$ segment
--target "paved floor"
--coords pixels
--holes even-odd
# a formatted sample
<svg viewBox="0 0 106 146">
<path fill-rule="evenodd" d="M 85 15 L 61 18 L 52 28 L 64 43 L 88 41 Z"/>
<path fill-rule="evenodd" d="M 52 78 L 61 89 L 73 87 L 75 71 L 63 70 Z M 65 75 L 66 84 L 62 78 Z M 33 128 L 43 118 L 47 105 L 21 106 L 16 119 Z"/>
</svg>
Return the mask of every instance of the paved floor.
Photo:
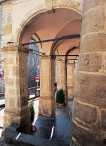
<svg viewBox="0 0 106 146">
<path fill-rule="evenodd" d="M 38 116 L 34 122 L 34 125 L 37 127 L 38 131 L 33 134 L 34 136 L 43 137 L 41 138 L 51 139 L 59 142 L 63 144 L 64 145 L 65 145 L 69 146 L 70 144 L 71 134 L 72 136 L 71 131 L 71 119 L 72 105 L 73 101 L 69 99 L 68 104 L 65 108 L 56 108 L 56 115 L 55 119 L 52 119 Z M 35 112 L 36 116 L 38 114 L 38 110 L 35 109 L 36 113 Z M 52 137 L 52 138 L 49 137 L 53 136 Z"/>
<path fill-rule="evenodd" d="M 35 117 L 33 124 L 34 125 L 37 127 L 37 131 L 34 133 L 33 134 L 34 137 L 40 137 L 53 141 L 57 141 L 63 145 L 61 146 L 69 146 L 70 144 L 71 134 L 72 136 L 71 131 L 71 121 L 72 105 L 73 101 L 71 100 L 68 101 L 68 105 L 64 108 L 56 108 L 56 115 L 54 119 L 42 117 L 37 115 L 39 115 L 39 109 L 38 111 L 39 104 L 39 100 L 37 99 L 34 100 Z M 3 117 L 4 109 L 2 109 L 4 108 L 0 109 L 0 127 L 4 126 L 3 125 Z M 0 131 L 2 130 L 1 128 Z"/>
</svg>

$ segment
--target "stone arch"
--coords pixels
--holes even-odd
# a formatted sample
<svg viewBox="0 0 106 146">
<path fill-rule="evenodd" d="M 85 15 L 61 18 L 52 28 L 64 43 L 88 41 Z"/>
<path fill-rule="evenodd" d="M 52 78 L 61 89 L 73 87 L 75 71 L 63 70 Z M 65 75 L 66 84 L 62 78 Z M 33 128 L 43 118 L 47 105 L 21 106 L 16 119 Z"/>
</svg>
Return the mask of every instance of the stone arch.
<svg viewBox="0 0 106 146">
<path fill-rule="evenodd" d="M 74 93 L 75 79 L 75 60 L 74 59 L 78 56 L 67 56 L 69 55 L 73 54 L 71 55 L 77 55 L 76 52 L 78 53 L 77 49 L 78 51 L 79 47 L 79 44 L 78 46 L 74 46 L 68 49 L 66 53 L 65 59 L 66 65 L 66 80 L 67 78 L 66 82 L 67 94 L 68 99 L 73 99 L 74 97 Z M 72 59 L 74 60 L 69 60 Z"/>
<path fill-rule="evenodd" d="M 66 51 L 65 62 L 67 59 L 67 55 L 74 50 L 79 48 L 79 46 L 74 47 L 76 46 L 69 48 L 67 52 Z M 76 58 L 76 57 L 75 56 L 75 58 Z"/>
<path fill-rule="evenodd" d="M 18 54 L 17 52 L 17 48 L 12 46 L 8 46 L 7 48 L 8 54 L 11 54 L 11 50 L 14 51 L 14 58 L 13 55 L 9 55 L 10 58 L 7 59 L 11 60 L 11 57 L 13 57 L 12 59 L 16 60 L 11 63 L 11 66 L 8 61 L 8 69 L 14 70 L 13 74 L 17 69 L 19 74 L 17 76 L 17 79 L 16 77 L 13 79 L 15 79 L 14 84 L 12 80 L 11 84 L 12 82 L 12 86 L 16 83 L 18 78 L 18 81 L 19 87 L 15 85 L 16 89 L 21 92 L 18 96 L 16 96 L 16 100 L 13 96 L 14 99 L 14 108 L 15 110 L 17 104 L 17 107 L 16 111 L 12 109 L 11 107 L 11 109 L 13 114 L 16 115 L 16 118 L 14 118 L 11 114 L 10 116 L 8 111 L 5 111 L 5 117 L 7 117 L 7 114 L 9 118 L 8 123 L 4 124 L 4 129 L 9 125 L 13 122 L 12 121 L 11 119 L 14 119 L 14 123 L 16 122 L 20 124 L 21 120 L 23 120 L 27 122 L 23 125 L 20 125 L 24 127 L 25 133 L 30 133 L 30 121 L 29 116 L 30 118 L 30 113 L 28 112 L 26 112 L 26 116 L 24 113 L 25 108 L 27 109 L 26 111 L 28 111 L 27 104 L 28 99 L 27 98 L 27 94 L 26 77 L 24 80 L 24 75 L 21 79 L 21 74 L 27 73 L 27 69 L 26 65 L 27 59 L 27 50 L 25 54 L 25 51 L 23 51 L 20 53 L 21 50 L 18 51 Z M 36 17 L 43 14 L 48 11 L 44 4 L 39 6 L 33 9 L 26 14 L 25 15 L 24 20 L 20 23 L 19 27 L 17 27 L 16 32 L 17 36 L 16 39 L 17 45 L 18 43 L 20 47 L 21 46 L 21 42 L 23 34 L 25 30 L 25 26 L 29 25 L 33 20 Z M 66 3 L 61 5 L 56 3 L 58 2 L 54 1 L 56 4 L 53 4 L 53 8 L 50 10 L 59 8 L 59 9 L 63 8 L 65 9 L 72 10 L 80 14 L 81 14 L 81 11 L 79 9 L 80 4 L 78 3 L 77 7 L 74 7 L 76 6 L 71 4 L 73 3 L 68 4 Z M 45 107 L 47 107 L 47 104 L 51 105 L 54 107 L 53 104 L 54 101 L 52 99 L 48 98 L 48 102 L 49 103 L 46 103 L 44 109 L 42 109 L 42 106 L 41 104 L 41 108 L 42 110 L 41 113 L 47 114 L 51 117 L 52 115 L 53 117 L 54 111 L 52 111 L 52 106 L 49 112 Z M 44 62 L 45 63 L 44 66 L 47 62 L 48 64 L 47 66 L 46 64 L 49 73 L 50 72 L 48 76 L 52 77 L 52 70 L 49 70 L 49 66 L 48 68 L 49 64 L 51 69 L 52 69 L 53 63 L 53 62 L 50 57 L 46 58 L 46 56 L 43 61 L 42 59 L 42 67 Z M 22 84 L 23 88 L 22 89 L 20 81 L 19 79 L 19 75 L 23 84 L 24 84 L 25 81 L 25 88 Z M 6 54 L 5 47 L 4 49 L 5 54 L 8 58 L 7 52 Z M 12 97 L 10 100 L 8 96 L 9 101 L 8 104 L 12 101 Z M 21 111 L 17 110 L 19 105 L 20 106 L 20 110 Z M 13 62 L 15 62 L 14 64 L 14 68 L 12 68 Z M 17 63 L 19 65 L 21 65 L 21 67 L 17 67 Z M 42 103 L 44 103 L 44 98 L 42 98 Z M 22 54 L 23 56 L 25 55 L 25 59 L 22 58 Z M 51 84 L 51 80 L 49 80 L 50 86 Z M 29 121 L 25 120 L 23 119 L 29 119 Z M 21 116 L 20 117 L 20 112 L 22 112 Z M 15 90 L 12 95 L 15 96 L 14 94 Z M 26 97 L 24 93 L 24 91 L 26 93 Z M 48 97 L 50 96 L 49 92 L 48 94 Z M 19 119 L 17 122 L 17 116 L 18 118 Z M 26 130 L 26 126 L 27 128 L 28 131 L 26 131 Z M 68 2 L 72 2 L 71 0 Z M 49 63 L 51 60 L 51 64 Z M 59 1 L 61 2 L 63 0 Z M 19 59 L 19 60 L 17 59 L 18 57 Z M 29 126 L 29 127 L 27 126 L 28 124 Z M 18 93 L 15 94 L 17 95 Z M 18 115 L 16 112 L 17 111 Z M 15 76 L 17 75 L 13 75 Z M 27 76 L 26 74 L 25 76 Z M 25 96 L 25 100 L 24 98 Z M 16 67 L 18 68 L 15 68 Z M 43 73 L 43 70 L 42 71 Z M 17 98 L 18 97 L 20 98 Z"/>
<path fill-rule="evenodd" d="M 29 25 L 33 20 L 34 18 L 40 15 L 42 15 L 48 11 L 44 6 L 43 4 L 41 5 L 36 7 L 26 14 L 23 21 L 21 22 L 19 28 L 17 28 L 16 33 L 17 31 L 17 35 L 16 42 L 21 45 L 21 42 L 23 34 L 25 30 L 25 26 Z M 67 3 L 62 5 L 58 4 L 60 5 L 54 5 L 52 9 L 58 9 L 56 8 L 62 9 L 62 8 L 75 11 L 76 12 L 81 15 L 82 15 L 82 9 L 80 5 L 82 5 L 77 2 L 76 3 L 76 8 L 72 3 L 68 4 Z"/>
<path fill-rule="evenodd" d="M 37 7 L 32 10 L 33 11 L 28 12 L 25 16 L 26 19 L 23 20 L 20 25 L 20 28 L 17 29 L 17 35 L 18 33 L 17 38 L 18 39 L 16 39 L 19 44 L 21 45 L 21 42 L 24 31 L 26 25 L 28 25 L 33 19 L 34 18 L 39 15 L 41 15 L 45 12 L 47 11 L 45 9 L 44 11 L 43 5 L 41 5 L 38 11 L 36 11 Z M 35 15 L 34 16 L 34 14 L 35 14 Z M 41 47 L 40 46 L 40 48 L 41 48 Z M 41 50 L 40 49 L 40 51 L 41 51 Z"/>
<path fill-rule="evenodd" d="M 51 48 L 50 54 L 53 55 L 54 55 L 58 47 L 63 43 L 64 43 L 64 40 L 58 40 L 60 41 L 56 41 L 55 43 Z M 75 43 L 74 45 L 73 43 L 73 46 L 72 46 L 67 49 L 65 56 L 66 55 L 70 52 L 72 48 L 74 48 Z M 66 56 L 65 59 L 66 61 Z M 75 48 L 76 48 L 76 47 L 75 46 Z M 70 50 L 70 48 L 71 48 L 71 49 Z"/>
<path fill-rule="evenodd" d="M 48 10 L 43 6 L 45 5 L 41 5 L 38 7 L 36 7 L 26 14 L 23 21 L 21 22 L 20 27 L 16 30 L 18 31 L 16 31 L 18 35 L 17 36 L 16 41 L 17 39 L 17 44 L 18 42 L 20 46 L 21 46 L 23 34 L 25 30 L 25 26 L 29 25 L 34 19 L 35 18 L 39 16 L 44 15 Z M 52 9 L 58 9 L 56 8 L 60 9 L 64 9 L 63 8 L 68 10 L 72 10 L 78 13 L 79 14 L 81 14 L 81 11 L 73 5 L 69 5 L 65 4 L 61 5 L 60 4 L 58 5 L 54 5 Z"/>
</svg>

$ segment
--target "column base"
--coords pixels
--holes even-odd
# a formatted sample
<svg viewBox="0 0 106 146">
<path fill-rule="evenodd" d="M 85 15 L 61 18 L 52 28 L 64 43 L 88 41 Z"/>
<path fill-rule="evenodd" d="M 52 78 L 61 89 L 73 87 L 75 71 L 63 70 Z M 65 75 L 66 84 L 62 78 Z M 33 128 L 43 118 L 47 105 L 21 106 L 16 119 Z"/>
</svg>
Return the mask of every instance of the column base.
<svg viewBox="0 0 106 146">
<path fill-rule="evenodd" d="M 31 134 L 31 126 L 30 117 L 30 113 L 27 109 L 27 114 L 26 112 L 23 116 L 15 115 L 15 113 L 13 113 L 9 111 L 9 112 L 5 110 L 4 113 L 4 117 L 3 132 L 4 132 L 7 127 L 13 124 L 18 124 L 19 125 L 18 132 L 24 133 L 27 134 Z"/>
<path fill-rule="evenodd" d="M 54 97 L 50 98 L 44 97 L 40 97 L 39 100 L 39 115 L 41 116 L 48 117 L 52 118 L 55 117 L 55 98 Z"/>
</svg>

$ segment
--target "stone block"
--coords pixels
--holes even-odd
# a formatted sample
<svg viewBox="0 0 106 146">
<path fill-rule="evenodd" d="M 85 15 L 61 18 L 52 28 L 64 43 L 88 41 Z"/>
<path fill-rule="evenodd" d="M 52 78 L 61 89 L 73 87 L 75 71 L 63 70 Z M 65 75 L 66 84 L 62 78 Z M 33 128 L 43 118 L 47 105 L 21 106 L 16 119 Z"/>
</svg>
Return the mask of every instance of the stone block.
<svg viewBox="0 0 106 146">
<path fill-rule="evenodd" d="M 29 105 L 28 104 L 28 98 L 26 96 L 22 96 L 21 99 L 21 106 Z"/>
<path fill-rule="evenodd" d="M 15 146 L 61 146 L 63 145 L 59 142 L 52 140 L 52 141 L 42 137 L 37 137 L 36 135 L 36 139 L 34 135 L 29 135 L 21 133 L 18 139 L 15 138 L 20 134 L 18 132 L 18 134 L 14 136 L 11 138 L 12 142 L 14 145 Z"/>
<path fill-rule="evenodd" d="M 29 112 L 29 109 L 27 104 L 26 106 L 22 107 L 21 110 L 21 114 L 24 115 L 24 114 Z"/>
<path fill-rule="evenodd" d="M 92 34 L 86 35 L 82 38 L 81 42 L 80 51 L 82 53 L 84 53 L 87 52 L 85 53 L 90 52 L 99 51 L 103 52 L 101 51 L 106 51 L 106 35 L 102 33 L 95 33 L 97 34 Z"/>
<path fill-rule="evenodd" d="M 15 117 L 15 123 L 20 123 L 20 118 L 21 120 L 20 116 L 16 116 L 18 117 Z M 20 115 L 21 115 L 21 114 L 20 113 Z"/>
<path fill-rule="evenodd" d="M 96 107 L 85 104 L 78 101 L 74 98 L 74 101 L 73 108 L 74 106 L 73 111 L 73 118 L 76 119 L 76 118 L 81 121 L 88 125 L 92 125 L 96 123 L 97 117 L 97 111 Z"/>
<path fill-rule="evenodd" d="M 20 64 L 26 64 L 26 63 L 28 59 L 28 53 L 22 52 L 23 51 L 20 52 L 19 53 L 19 60 Z M 23 50 L 23 48 L 21 49 Z M 26 50 L 27 52 L 27 49 Z M 24 49 L 24 51 L 25 51 L 25 50 Z M 17 55 L 17 57 L 18 57 L 18 56 Z"/>
<path fill-rule="evenodd" d="M 101 5 L 105 5 L 106 3 L 106 1 L 104 0 L 89 0 L 85 1 L 84 5 L 83 9 L 84 7 L 84 13 L 88 11 L 90 9 L 97 6 Z"/>
<path fill-rule="evenodd" d="M 20 97 L 20 90 L 19 81 L 18 83 L 16 79 L 16 86 L 17 84 L 16 90 L 16 94 L 17 98 Z"/>
<path fill-rule="evenodd" d="M 85 103 L 87 103 L 98 106 L 102 107 L 106 107 L 106 85 L 105 87 L 106 81 L 106 76 L 102 75 L 98 75 L 82 73 L 77 72 L 75 86 L 75 90 L 74 94 L 76 98 L 77 99 Z"/>
<path fill-rule="evenodd" d="M 101 110 L 101 130 L 106 131 L 106 109 L 102 109 L 104 110 Z"/>
<path fill-rule="evenodd" d="M 15 64 L 15 58 L 11 56 L 10 58 L 10 55 L 9 55 L 5 57 L 7 58 L 4 59 L 4 64 L 6 65 L 10 65 L 11 63 L 11 65 Z"/>
<path fill-rule="evenodd" d="M 25 87 L 20 87 L 20 92 L 21 98 L 24 97 L 26 97 L 28 100 L 28 87 L 27 86 Z"/>
<path fill-rule="evenodd" d="M 80 12 L 78 13 L 82 13 L 82 8 L 83 10 L 82 4 L 78 2 L 78 0 L 77 1 L 69 0 L 54 0 L 53 3 L 54 6 L 57 7 L 59 6 L 60 8 L 62 6 L 63 9 L 63 5 L 65 9 L 68 5 L 71 9 L 74 9 L 78 11 Z"/>
<path fill-rule="evenodd" d="M 12 24 L 7 24 L 9 25 L 4 25 L 3 28 L 3 33 L 5 36 L 12 33 Z"/>
<path fill-rule="evenodd" d="M 10 96 L 9 101 L 8 99 L 9 105 L 11 107 L 8 107 L 12 109 L 16 107 L 16 99 L 13 95 L 15 95 L 14 92 L 15 91 L 10 92 L 14 94 L 11 96 L 11 93 Z"/>
<path fill-rule="evenodd" d="M 52 1 L 48 0 L 45 0 L 46 8 L 49 12 L 50 10 L 53 11 L 52 4 L 53 6 Z"/>
<path fill-rule="evenodd" d="M 9 66 L 5 66 L 5 70 L 4 73 L 5 77 L 10 75 L 10 67 Z"/>
<path fill-rule="evenodd" d="M 79 124 L 79 126 L 77 125 L 73 122 L 72 125 L 72 130 L 73 136 L 78 142 L 79 143 L 83 146 L 105 146 L 104 142 L 105 136 L 105 134 L 101 134 L 100 131 L 96 132 L 96 133 L 92 131 L 89 130 L 91 129 L 86 129 L 83 127 L 81 125 L 81 128 Z"/>
<path fill-rule="evenodd" d="M 8 115 L 4 114 L 4 122 L 5 124 L 8 123 Z"/>
<path fill-rule="evenodd" d="M 15 125 L 17 126 L 10 126 L 7 128 L 6 129 L 4 132 L 5 137 L 5 141 L 6 143 L 10 143 L 12 139 L 12 137 L 18 134 L 17 130 L 16 132 L 16 127 L 17 129 L 19 125 Z"/>
<path fill-rule="evenodd" d="M 12 76 L 19 76 L 19 66 L 18 68 L 15 64 L 15 66 L 12 66 L 12 74 L 11 72 Z"/>
<path fill-rule="evenodd" d="M 100 68 L 101 70 L 102 64 L 102 54 L 98 53 L 90 53 L 88 54 L 80 54 L 79 58 L 78 69 L 80 71 L 94 72 L 98 72 L 99 70 Z"/>
<path fill-rule="evenodd" d="M 14 86 L 15 82 L 13 81 L 16 80 L 12 77 L 5 77 L 5 82 L 6 86 L 10 85 L 8 86 Z"/>
<path fill-rule="evenodd" d="M 70 86 L 66 87 L 68 88 L 68 99 L 73 99 L 74 97 L 74 87 Z"/>
<path fill-rule="evenodd" d="M 20 120 L 21 118 L 20 122 L 20 125 L 24 125 L 25 123 L 30 122 L 30 111 L 27 110 L 27 113 L 25 112 L 22 117 L 22 114 Z"/>
<path fill-rule="evenodd" d="M 20 77 L 20 86 L 22 87 L 26 87 L 28 84 L 27 77 Z"/>
<path fill-rule="evenodd" d="M 11 24 L 11 19 L 12 21 L 11 17 L 11 13 L 8 13 L 7 16 L 7 23 L 10 24 Z"/>
<path fill-rule="evenodd" d="M 49 98 L 40 97 L 39 102 L 40 102 L 39 109 L 39 115 L 41 115 L 47 117 L 54 117 L 55 115 L 55 98 L 54 97 L 50 99 L 51 98 L 47 99 Z"/>
<path fill-rule="evenodd" d="M 20 108 L 22 104 L 20 99 L 20 95 L 19 98 L 17 95 L 17 107 Z"/>
<path fill-rule="evenodd" d="M 84 19 L 82 21 L 81 32 L 81 36 L 82 36 L 88 33 L 93 33 L 94 31 L 94 33 L 99 31 L 103 29 L 104 29 L 105 25 L 105 21 L 104 17 L 105 15 L 105 11 L 104 7 L 98 7 L 94 9 L 93 9 L 84 15 L 82 19 Z M 93 21 L 90 21 L 91 20 Z"/>
<path fill-rule="evenodd" d="M 19 75 L 22 77 L 27 77 L 27 64 L 25 65 L 20 65 L 19 68 Z"/>
</svg>

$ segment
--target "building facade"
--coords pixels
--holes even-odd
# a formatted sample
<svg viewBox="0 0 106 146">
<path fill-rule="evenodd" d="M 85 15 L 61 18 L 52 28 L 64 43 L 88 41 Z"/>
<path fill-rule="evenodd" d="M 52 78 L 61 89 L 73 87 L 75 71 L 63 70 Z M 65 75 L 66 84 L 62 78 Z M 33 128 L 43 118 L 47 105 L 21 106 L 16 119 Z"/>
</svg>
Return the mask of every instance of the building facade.
<svg viewBox="0 0 106 146">
<path fill-rule="evenodd" d="M 49 117 L 50 118 L 55 116 L 54 82 L 54 61 L 56 57 L 60 59 L 56 61 L 57 69 L 57 88 L 63 88 L 65 95 L 65 103 L 67 104 L 68 100 L 67 93 L 67 79 L 68 75 L 71 82 L 68 82 L 68 90 L 72 95 L 74 87 L 74 100 L 72 122 L 72 135 L 71 146 L 104 146 L 106 143 L 106 100 L 105 96 L 106 90 L 106 41 L 105 37 L 106 23 L 106 0 L 39 0 L 41 1 L 33 0 L 11 0 L 7 0 L 2 4 L 3 10 L 3 17 L 6 19 L 3 19 L 3 50 L 2 50 L 5 60 L 4 59 L 5 73 L 5 85 L 6 105 L 6 109 L 4 113 L 4 124 L 3 126 L 4 130 L 12 123 L 20 124 L 22 128 L 24 133 L 30 133 L 30 123 L 29 118 L 30 114 L 28 110 L 28 91 L 27 93 L 28 86 L 27 81 L 28 77 L 27 70 L 27 62 L 29 50 L 28 45 L 33 34 L 36 41 L 40 41 L 39 48 L 40 52 L 44 52 L 44 55 L 40 57 L 40 89 L 39 112 L 41 116 Z M 74 85 L 74 80 L 72 82 L 73 77 L 73 70 L 74 61 L 77 55 L 79 55 L 77 70 L 75 78 L 75 88 Z M 55 37 L 54 41 L 44 43 L 44 40 L 53 40 Z M 68 62 L 70 66 L 66 66 L 67 60 L 71 60 Z M 70 67 L 70 71 L 65 68 Z M 19 12 L 19 11 L 21 9 L 21 16 Z M 78 48 L 80 48 L 80 52 L 79 54 Z M 13 104 L 11 106 L 11 100 Z M 25 120 L 25 123 L 21 122 Z M 72 92 L 69 91 L 72 89 Z"/>
</svg>

